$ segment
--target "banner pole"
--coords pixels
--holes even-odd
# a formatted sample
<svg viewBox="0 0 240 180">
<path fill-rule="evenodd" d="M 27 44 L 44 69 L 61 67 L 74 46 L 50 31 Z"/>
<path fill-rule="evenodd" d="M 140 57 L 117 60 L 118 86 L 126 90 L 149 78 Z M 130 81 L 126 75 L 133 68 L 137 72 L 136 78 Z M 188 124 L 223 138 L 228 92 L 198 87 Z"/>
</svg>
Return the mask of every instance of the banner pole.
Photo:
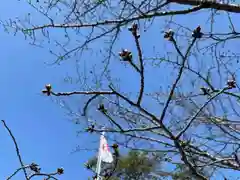
<svg viewBox="0 0 240 180">
<path fill-rule="evenodd" d="M 100 180 L 101 179 L 100 175 L 101 171 L 101 160 L 102 162 L 101 155 L 100 151 L 101 153 L 101 147 L 102 149 L 101 145 L 101 141 L 105 133 L 103 132 L 102 132 L 100 137 L 100 141 L 98 154 L 97 167 L 96 166 L 97 179 L 95 180 Z"/>
</svg>

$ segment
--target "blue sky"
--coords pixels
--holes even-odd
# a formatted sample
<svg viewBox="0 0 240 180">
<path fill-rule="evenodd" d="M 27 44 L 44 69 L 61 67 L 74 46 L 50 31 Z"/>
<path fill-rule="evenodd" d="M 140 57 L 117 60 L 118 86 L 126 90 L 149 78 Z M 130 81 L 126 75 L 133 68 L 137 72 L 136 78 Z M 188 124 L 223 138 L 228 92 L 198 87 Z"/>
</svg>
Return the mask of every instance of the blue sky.
<svg viewBox="0 0 240 180">
<path fill-rule="evenodd" d="M 48 172 L 53 172 L 58 167 L 64 167 L 66 172 L 60 179 L 76 179 L 77 176 L 80 179 L 86 179 L 87 175 L 86 171 L 83 167 L 83 163 L 93 154 L 89 153 L 84 153 L 70 154 L 70 152 L 76 148 L 76 146 L 86 142 L 88 138 L 76 138 L 76 125 L 68 121 L 68 117 L 64 113 L 59 106 L 54 103 L 48 98 L 42 95 L 41 91 L 47 82 L 59 87 L 64 86 L 63 78 L 70 69 L 67 65 L 64 67 L 45 66 L 44 62 L 48 62 L 53 58 L 46 49 L 37 48 L 28 44 L 21 35 L 15 37 L 11 34 L 7 34 L 1 29 L 0 36 L 2 40 L 0 44 L 2 51 L 1 59 L 0 63 L 1 71 L 0 81 L 2 85 L 0 92 L 1 103 L 0 108 L 1 119 L 4 119 L 16 137 L 24 163 L 36 162 L 42 166 L 43 171 Z M 8 176 L 13 173 L 15 169 L 19 167 L 19 163 L 17 159 L 13 143 L 5 129 L 1 125 L 0 132 L 0 179 L 4 179 Z M 5 1 L 0 8 L 1 14 L 1 20 L 24 15 L 29 9 L 29 7 L 26 3 L 22 3 L 15 1 Z M 21 180 L 23 177 L 21 173 L 14 180 Z M 13 7 L 17 7 L 12 12 L 8 11 Z"/>
<path fill-rule="evenodd" d="M 49 98 L 42 95 L 41 90 L 46 83 L 50 83 L 60 91 L 72 89 L 79 86 L 66 84 L 63 80 L 66 75 L 75 73 L 74 63 L 69 63 L 65 62 L 61 65 L 48 66 L 43 63 L 53 61 L 54 57 L 50 54 L 46 48 L 37 48 L 28 44 L 21 35 L 14 36 L 6 33 L 1 28 L 0 39 L 1 59 L 0 64 L 1 70 L 0 81 L 1 85 L 0 94 L 0 118 L 5 120 L 17 139 L 24 163 L 28 163 L 35 162 L 41 165 L 43 170 L 47 172 L 53 171 L 58 167 L 64 167 L 66 173 L 59 178 L 62 180 L 87 179 L 90 174 L 84 169 L 83 164 L 87 159 L 93 156 L 95 152 L 88 152 L 82 151 L 78 153 L 71 154 L 70 152 L 78 145 L 85 147 L 88 143 L 93 141 L 97 142 L 98 136 L 91 137 L 87 134 L 77 137 L 75 132 L 81 128 L 68 120 L 70 119 L 60 107 Z M 3 125 L 0 129 L 0 179 L 4 179 L 20 166 L 16 155 L 13 143 Z M 23 17 L 28 12 L 32 10 L 26 3 L 10 0 L 1 3 L 0 11 L 1 13 L 0 20 L 5 20 L 19 16 Z M 159 38 L 158 48 L 168 49 L 173 47 L 162 43 L 162 38 L 160 32 L 163 29 L 158 29 L 162 24 L 161 22 L 149 31 L 149 36 L 143 36 L 142 40 L 144 48 L 145 55 L 149 55 L 153 53 L 152 48 L 147 45 L 149 41 L 156 43 L 156 33 Z M 132 86 L 133 91 L 138 84 L 133 83 L 135 77 L 133 73 L 129 79 L 129 69 L 123 66 L 111 66 L 116 77 L 120 74 L 122 83 L 127 89 Z M 181 15 L 178 22 L 193 28 L 202 23 L 207 27 L 206 22 L 206 16 L 201 19 L 197 22 L 188 20 Z M 123 47 L 129 48 L 133 48 L 135 44 L 127 43 L 130 38 L 125 32 L 120 39 L 116 51 Z M 150 79 L 154 74 L 149 71 L 147 77 L 148 85 L 147 91 L 158 87 L 154 81 Z M 157 75 L 162 78 L 160 83 L 164 84 L 168 80 L 172 78 L 165 76 L 167 69 L 163 70 Z M 41 15 L 34 15 L 34 22 L 41 21 Z M 21 173 L 14 179 L 21 180 L 23 176 Z M 149 106 L 157 113 L 159 109 Z M 99 41 L 95 46 L 100 46 L 102 45 Z M 219 23 L 216 28 L 223 28 Z M 63 38 L 58 33 L 55 37 Z M 17 7 L 12 11 L 8 11 L 13 7 Z M 79 104 L 77 98 L 74 105 Z M 95 148 L 99 145 L 95 142 Z M 194 15 L 190 17 L 194 20 Z"/>
</svg>

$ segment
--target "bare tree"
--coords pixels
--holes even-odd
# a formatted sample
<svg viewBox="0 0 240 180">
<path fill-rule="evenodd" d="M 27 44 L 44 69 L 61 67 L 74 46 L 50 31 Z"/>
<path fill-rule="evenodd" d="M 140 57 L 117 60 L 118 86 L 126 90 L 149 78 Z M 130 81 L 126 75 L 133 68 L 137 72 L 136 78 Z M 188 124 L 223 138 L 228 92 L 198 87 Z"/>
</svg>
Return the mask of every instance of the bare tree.
<svg viewBox="0 0 240 180">
<path fill-rule="evenodd" d="M 238 30 L 237 19 L 240 7 L 235 1 L 187 0 L 151 0 L 139 1 L 119 0 L 115 1 L 101 0 L 49 0 L 44 2 L 40 1 L 28 2 L 31 7 L 43 17 L 42 22 L 34 22 L 34 16 L 25 20 L 13 20 L 1 23 L 7 31 L 22 32 L 26 38 L 30 38 L 32 44 L 47 47 L 52 47 L 56 45 L 50 52 L 57 57 L 55 63 L 60 63 L 64 60 L 76 61 L 77 82 L 81 84 L 81 89 L 71 92 L 59 92 L 49 84 L 43 91 L 46 95 L 60 97 L 79 95 L 86 101 L 82 105 L 81 114 L 70 107 L 71 99 L 64 98 L 64 105 L 74 117 L 76 123 L 86 126 L 88 132 L 102 132 L 104 126 L 104 131 L 109 132 L 110 138 L 120 146 L 141 151 L 165 153 L 166 164 L 175 166 L 185 165 L 190 173 L 190 177 L 194 179 L 208 179 L 215 175 L 226 177 L 225 169 L 240 171 L 239 153 L 240 139 L 239 100 L 240 96 L 237 76 L 239 68 L 238 40 L 240 32 Z M 55 38 L 54 34 L 60 32 L 66 40 Z M 90 120 L 98 118 L 102 114 L 101 120 Z M 204 169 L 208 175 L 202 173 Z M 95 112 L 97 108 L 99 112 Z"/>
</svg>

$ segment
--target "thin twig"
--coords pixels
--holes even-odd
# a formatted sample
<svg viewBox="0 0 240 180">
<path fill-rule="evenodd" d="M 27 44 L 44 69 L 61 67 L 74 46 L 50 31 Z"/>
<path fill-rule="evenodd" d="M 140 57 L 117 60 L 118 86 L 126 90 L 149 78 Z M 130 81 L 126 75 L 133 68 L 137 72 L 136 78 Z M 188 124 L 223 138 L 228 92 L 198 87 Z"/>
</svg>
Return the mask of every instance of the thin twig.
<svg viewBox="0 0 240 180">
<path fill-rule="evenodd" d="M 178 75 L 174 83 L 173 84 L 169 94 L 168 98 L 164 107 L 161 114 L 160 119 L 161 123 L 163 121 L 167 110 L 171 100 L 172 100 L 173 95 L 178 83 L 180 80 L 183 73 L 186 61 L 187 61 L 188 55 L 190 51 L 196 40 L 196 38 L 194 38 L 192 42 L 189 46 L 184 56 L 178 47 L 176 42 L 174 38 L 172 38 L 172 43 L 173 41 L 174 46 L 178 53 L 182 58 L 182 61 L 180 69 L 178 73 Z"/>
<path fill-rule="evenodd" d="M 24 168 L 24 169 L 30 167 L 28 166 L 24 167 L 23 168 L 21 167 L 17 169 L 16 170 L 13 174 L 8 177 L 7 180 L 9 180 L 13 177 L 21 170 Z"/>
<path fill-rule="evenodd" d="M 36 26 L 32 28 L 24 29 L 22 30 L 25 31 L 32 31 L 39 30 L 47 28 L 64 28 L 62 29 L 69 28 L 80 28 L 93 27 L 97 26 L 108 25 L 110 26 L 115 24 L 119 24 L 124 25 L 125 23 L 129 23 L 137 20 L 153 18 L 154 17 L 168 16 L 175 15 L 183 15 L 198 11 L 205 7 L 204 5 L 200 5 L 195 7 L 177 11 L 172 11 L 156 12 L 138 16 L 133 17 L 128 19 L 118 20 L 106 20 L 90 24 L 89 23 L 83 24 L 74 23 L 72 24 L 47 24 L 40 26 Z M 240 11 L 240 8 L 239 9 Z"/>
<path fill-rule="evenodd" d="M 121 125 L 118 124 L 108 113 L 104 112 L 102 113 L 116 126 L 117 126 L 120 131 L 120 132 L 124 132 L 123 127 L 122 129 Z"/>
<path fill-rule="evenodd" d="M 52 95 L 57 96 L 68 96 L 81 94 L 82 95 L 93 95 L 100 94 L 98 95 L 114 94 L 114 92 L 110 91 L 75 91 L 71 92 L 62 92 L 54 93 L 56 92 L 51 92 Z"/>
<path fill-rule="evenodd" d="M 49 180 L 51 178 L 55 180 L 59 180 L 55 177 L 53 176 L 59 174 L 56 172 L 54 173 L 49 173 L 51 174 L 43 173 L 36 173 L 30 176 L 29 179 L 31 179 L 36 176 L 44 176 L 48 178 Z"/>
<path fill-rule="evenodd" d="M 210 102 L 215 98 L 224 92 L 227 88 L 223 88 L 223 89 L 210 98 L 209 99 L 209 100 L 205 102 L 203 106 L 199 109 L 195 115 L 193 116 L 192 117 L 187 125 L 176 137 L 178 138 L 189 128 L 192 123 L 203 109 L 207 106 L 209 102 Z"/>
<path fill-rule="evenodd" d="M 4 126 L 7 130 L 13 141 L 15 146 L 16 151 L 19 161 L 21 165 L 21 169 L 23 170 L 25 177 L 26 180 L 28 180 L 28 178 L 27 173 L 22 160 L 18 146 L 15 138 L 8 126 L 6 124 L 4 120 L 2 120 L 2 122 Z"/>
</svg>

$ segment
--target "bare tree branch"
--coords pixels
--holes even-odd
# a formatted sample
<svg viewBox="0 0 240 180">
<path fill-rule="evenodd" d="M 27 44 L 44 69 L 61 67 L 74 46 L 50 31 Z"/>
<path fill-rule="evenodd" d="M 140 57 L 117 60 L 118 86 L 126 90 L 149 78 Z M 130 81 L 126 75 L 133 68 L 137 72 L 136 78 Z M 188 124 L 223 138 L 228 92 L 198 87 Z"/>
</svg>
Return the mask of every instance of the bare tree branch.
<svg viewBox="0 0 240 180">
<path fill-rule="evenodd" d="M 222 1 L 217 2 L 217 0 L 213 1 L 214 0 L 205 0 L 207 1 L 201 0 L 168 0 L 168 2 L 180 4 L 186 5 L 197 6 L 202 5 L 206 6 L 202 8 L 210 8 L 223 11 L 235 13 L 240 13 L 240 7 L 239 5 L 226 3 L 225 1 L 221 2 Z"/>
<path fill-rule="evenodd" d="M 48 24 L 41 26 L 36 26 L 32 28 L 21 29 L 25 32 L 39 30 L 47 28 L 80 28 L 93 27 L 105 25 L 118 25 L 125 24 L 138 20 L 151 18 L 156 17 L 160 17 L 174 15 L 183 15 L 201 10 L 206 5 L 201 5 L 185 10 L 174 11 L 164 12 L 157 12 L 150 14 L 151 13 L 142 15 L 127 19 L 128 20 L 106 20 L 101 22 L 82 24 Z"/>
<path fill-rule="evenodd" d="M 26 180 L 28 180 L 28 178 L 26 170 L 24 166 L 24 164 L 22 160 L 18 146 L 15 138 L 11 131 L 7 125 L 4 120 L 1 120 L 4 126 L 7 130 L 14 143 L 16 152 L 21 166 L 22 171 L 23 170 L 25 177 Z"/>
</svg>

